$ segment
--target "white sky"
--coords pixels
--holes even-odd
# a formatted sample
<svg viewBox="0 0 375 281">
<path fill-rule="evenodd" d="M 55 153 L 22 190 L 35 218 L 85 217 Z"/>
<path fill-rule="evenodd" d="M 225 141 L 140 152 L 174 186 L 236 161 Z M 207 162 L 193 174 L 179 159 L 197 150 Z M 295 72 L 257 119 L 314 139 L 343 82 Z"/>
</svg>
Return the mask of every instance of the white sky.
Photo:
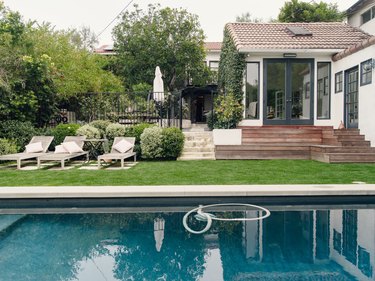
<svg viewBox="0 0 375 281">
<path fill-rule="evenodd" d="M 39 22 L 50 22 L 58 29 L 64 29 L 84 26 L 88 26 L 98 35 L 131 0 L 37 0 L 3 0 L 6 6 L 15 11 L 19 11 L 23 15 L 25 19 L 37 20 Z M 263 19 L 267 21 L 271 18 L 276 18 L 285 0 L 161 0 L 157 1 L 143 0 L 134 0 L 128 9 L 132 9 L 134 3 L 145 9 L 149 3 L 160 3 L 163 7 L 167 6 L 175 8 L 185 8 L 191 13 L 198 14 L 201 25 L 206 35 L 206 41 L 222 41 L 223 28 L 226 23 L 235 21 L 236 17 L 244 13 L 248 12 L 254 17 Z M 346 10 L 358 0 L 324 0 L 324 2 L 331 3 L 338 3 L 339 10 Z M 99 37 L 99 45 L 112 43 L 111 31 L 117 20 Z"/>
</svg>

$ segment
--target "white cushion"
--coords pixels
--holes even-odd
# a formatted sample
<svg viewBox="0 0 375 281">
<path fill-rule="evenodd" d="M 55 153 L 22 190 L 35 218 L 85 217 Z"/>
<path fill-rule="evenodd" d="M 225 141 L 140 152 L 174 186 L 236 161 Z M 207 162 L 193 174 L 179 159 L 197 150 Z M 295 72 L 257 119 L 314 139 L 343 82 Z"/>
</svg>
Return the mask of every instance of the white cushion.
<svg viewBox="0 0 375 281">
<path fill-rule="evenodd" d="M 35 142 L 37 143 L 32 143 L 25 146 L 26 149 L 26 153 L 34 153 L 43 152 L 43 147 L 41 142 Z"/>
<path fill-rule="evenodd" d="M 63 145 L 57 145 L 55 148 L 55 149 L 54 153 L 58 154 L 59 153 L 68 153 L 68 152 L 64 147 Z"/>
<path fill-rule="evenodd" d="M 76 142 L 72 141 L 70 142 L 63 142 L 62 145 L 66 151 L 70 153 L 70 154 L 75 153 L 79 153 L 84 151 L 78 146 Z"/>
<path fill-rule="evenodd" d="M 130 150 L 134 147 L 134 145 L 127 141 L 123 139 L 113 146 L 114 149 L 121 153 L 124 153 Z"/>
</svg>

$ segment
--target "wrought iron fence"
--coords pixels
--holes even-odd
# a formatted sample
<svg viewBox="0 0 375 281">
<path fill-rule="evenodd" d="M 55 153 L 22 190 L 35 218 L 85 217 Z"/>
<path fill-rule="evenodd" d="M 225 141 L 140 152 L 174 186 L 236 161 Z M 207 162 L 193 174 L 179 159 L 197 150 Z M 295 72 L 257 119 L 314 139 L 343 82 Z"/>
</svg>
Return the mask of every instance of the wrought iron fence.
<svg viewBox="0 0 375 281">
<path fill-rule="evenodd" d="M 80 94 L 75 97 L 65 101 L 60 104 L 61 112 L 74 112 L 75 118 L 77 122 L 88 123 L 95 120 L 108 120 L 129 126 L 141 123 L 147 123 L 158 124 L 163 127 L 179 127 L 180 123 L 180 110 L 179 105 L 180 93 L 176 92 L 165 96 L 165 100 L 162 102 L 153 101 L 151 93 L 90 93 Z M 51 121 L 51 126 L 69 120 L 66 118 L 61 118 L 61 113 Z"/>
</svg>

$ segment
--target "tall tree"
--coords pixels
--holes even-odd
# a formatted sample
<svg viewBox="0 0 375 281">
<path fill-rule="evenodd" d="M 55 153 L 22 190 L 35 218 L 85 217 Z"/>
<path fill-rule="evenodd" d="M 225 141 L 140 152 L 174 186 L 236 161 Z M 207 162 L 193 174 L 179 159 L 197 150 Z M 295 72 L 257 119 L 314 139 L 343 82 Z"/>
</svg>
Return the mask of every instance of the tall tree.
<svg viewBox="0 0 375 281">
<path fill-rule="evenodd" d="M 318 2 L 320 3 L 312 2 L 299 2 L 299 0 L 292 0 L 285 3 L 281 9 L 277 19 L 281 22 L 334 22 L 341 21 L 345 18 L 345 13 L 339 11 L 337 4 L 328 4 L 324 2 Z"/>
<path fill-rule="evenodd" d="M 140 10 L 136 4 L 134 11 L 127 11 L 122 16 L 122 21 L 115 27 L 113 32 L 115 45 L 117 70 L 124 80 L 126 87 L 130 88 L 134 85 L 145 82 L 151 85 L 154 78 L 155 67 L 159 65 L 162 71 L 164 80 L 169 91 L 182 87 L 190 82 L 196 82 L 199 76 L 200 78 L 205 71 L 205 67 L 203 62 L 205 57 L 204 42 L 204 34 L 199 22 L 197 16 L 189 13 L 183 9 L 177 9 L 165 8 L 161 9 L 159 5 L 149 5 L 147 11 Z"/>
<path fill-rule="evenodd" d="M 258 23 L 264 21 L 260 18 L 256 18 L 252 17 L 252 15 L 248 12 L 244 13 L 240 14 L 242 15 L 236 17 L 236 22 L 251 22 Z"/>
</svg>

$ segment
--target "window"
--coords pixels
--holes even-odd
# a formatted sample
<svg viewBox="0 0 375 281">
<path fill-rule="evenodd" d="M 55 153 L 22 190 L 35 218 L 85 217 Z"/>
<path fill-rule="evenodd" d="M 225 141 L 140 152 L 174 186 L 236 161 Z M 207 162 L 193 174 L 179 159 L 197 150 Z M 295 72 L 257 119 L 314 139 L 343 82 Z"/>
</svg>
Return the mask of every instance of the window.
<svg viewBox="0 0 375 281">
<path fill-rule="evenodd" d="M 209 64 L 209 68 L 212 70 L 217 71 L 219 67 L 219 62 L 217 61 L 210 61 Z"/>
<path fill-rule="evenodd" d="M 331 64 L 328 62 L 318 62 L 317 67 L 318 65 L 317 80 L 317 88 L 318 96 L 317 103 L 318 101 L 317 112 L 317 118 L 320 119 L 329 119 L 330 117 L 330 74 Z"/>
<path fill-rule="evenodd" d="M 335 93 L 337 93 L 342 92 L 343 82 L 343 73 L 342 71 L 335 74 Z"/>
<path fill-rule="evenodd" d="M 246 104 L 245 113 L 245 118 L 248 119 L 259 119 L 259 104 L 258 100 L 259 94 L 259 63 L 254 63 L 250 62 L 252 63 L 247 63 L 246 72 L 246 89 L 245 106 Z"/>
<path fill-rule="evenodd" d="M 370 59 L 361 63 L 361 76 L 360 85 L 362 86 L 373 83 L 372 82 L 372 59 Z"/>
<path fill-rule="evenodd" d="M 362 24 L 364 24 L 369 21 L 373 19 L 374 17 L 375 19 L 375 6 L 369 9 L 361 15 L 362 20 Z"/>
</svg>

